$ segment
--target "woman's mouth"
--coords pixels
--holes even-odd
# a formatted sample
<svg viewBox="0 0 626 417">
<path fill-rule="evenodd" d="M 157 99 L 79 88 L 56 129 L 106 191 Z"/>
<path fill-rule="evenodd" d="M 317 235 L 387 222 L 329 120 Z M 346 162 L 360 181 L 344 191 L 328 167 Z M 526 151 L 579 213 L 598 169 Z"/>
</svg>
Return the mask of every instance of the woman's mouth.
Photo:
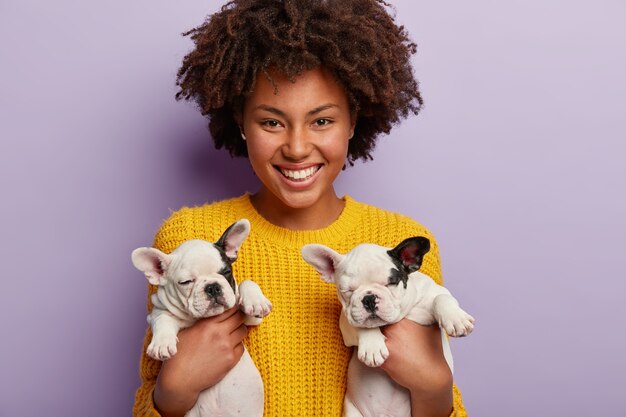
<svg viewBox="0 0 626 417">
<path fill-rule="evenodd" d="M 295 182 L 303 182 L 314 176 L 318 172 L 322 165 L 316 165 L 310 167 L 298 170 L 294 170 L 277 167 L 277 168 L 282 175 L 288 179 Z"/>
</svg>

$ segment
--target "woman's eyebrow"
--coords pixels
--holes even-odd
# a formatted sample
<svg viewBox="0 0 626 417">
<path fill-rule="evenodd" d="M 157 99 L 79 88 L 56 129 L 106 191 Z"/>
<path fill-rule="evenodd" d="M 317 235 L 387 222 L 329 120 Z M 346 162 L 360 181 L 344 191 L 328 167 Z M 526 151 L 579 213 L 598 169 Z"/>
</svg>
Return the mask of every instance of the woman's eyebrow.
<svg viewBox="0 0 626 417">
<path fill-rule="evenodd" d="M 327 103 L 329 104 L 326 104 L 319 106 L 312 110 L 307 113 L 308 116 L 311 116 L 328 109 L 336 107 L 340 107 L 339 106 L 331 103 Z"/>
<path fill-rule="evenodd" d="M 283 117 L 285 116 L 285 113 L 281 110 L 277 108 L 270 106 L 262 104 L 254 108 L 254 110 L 263 110 L 277 115 Z"/>
</svg>

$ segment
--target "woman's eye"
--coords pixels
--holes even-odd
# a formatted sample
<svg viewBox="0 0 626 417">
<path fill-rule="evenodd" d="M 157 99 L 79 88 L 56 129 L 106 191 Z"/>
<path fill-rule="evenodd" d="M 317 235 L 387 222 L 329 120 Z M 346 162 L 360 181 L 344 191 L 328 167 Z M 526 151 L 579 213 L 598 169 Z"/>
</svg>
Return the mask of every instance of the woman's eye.
<svg viewBox="0 0 626 417">
<path fill-rule="evenodd" d="M 280 126 L 280 122 L 276 121 L 278 120 L 268 119 L 270 120 L 264 120 L 262 123 L 263 126 L 271 128 L 275 128 Z"/>
<path fill-rule="evenodd" d="M 194 281 L 192 280 L 187 280 L 183 281 L 180 281 L 178 282 L 179 284 L 184 286 L 192 283 Z"/>
<path fill-rule="evenodd" d="M 332 120 L 323 118 L 315 121 L 316 126 L 326 126 L 332 123 Z"/>
</svg>

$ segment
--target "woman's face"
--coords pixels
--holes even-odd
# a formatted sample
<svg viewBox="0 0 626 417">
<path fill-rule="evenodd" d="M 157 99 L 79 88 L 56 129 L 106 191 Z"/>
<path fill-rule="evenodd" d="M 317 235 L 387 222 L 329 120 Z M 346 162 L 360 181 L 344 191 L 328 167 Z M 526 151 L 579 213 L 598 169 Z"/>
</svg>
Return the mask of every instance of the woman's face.
<svg viewBox="0 0 626 417">
<path fill-rule="evenodd" d="M 354 127 L 346 94 L 330 72 L 320 67 L 303 73 L 292 82 L 277 72 L 270 73 L 278 90 L 264 74 L 259 74 L 253 91 L 245 102 L 242 119 L 242 132 L 246 137 L 249 160 L 262 185 L 259 195 L 275 207 L 292 208 L 306 208 L 317 207 L 324 208 L 324 204 L 337 199 L 333 186 L 333 182 L 341 170 L 346 160 L 349 140 L 353 133 Z"/>
</svg>

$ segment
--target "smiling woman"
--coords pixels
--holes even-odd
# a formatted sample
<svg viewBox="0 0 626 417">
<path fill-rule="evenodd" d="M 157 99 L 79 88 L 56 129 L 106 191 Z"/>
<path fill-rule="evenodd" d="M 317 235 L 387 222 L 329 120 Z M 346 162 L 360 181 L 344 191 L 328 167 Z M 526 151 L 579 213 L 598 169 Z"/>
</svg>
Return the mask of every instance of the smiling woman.
<svg viewBox="0 0 626 417">
<path fill-rule="evenodd" d="M 441 285 L 438 247 L 432 233 L 412 219 L 337 195 L 333 184 L 345 165 L 359 159 L 369 160 L 378 136 L 410 113 L 417 113 L 422 102 L 409 60 L 416 47 L 388 13 L 385 2 L 374 0 L 236 0 L 230 2 L 203 24 L 189 32 L 197 47 L 185 57 L 178 74 L 179 98 L 194 99 L 209 120 L 210 131 L 217 147 L 225 147 L 234 156 L 247 156 L 260 182 L 257 192 L 194 208 L 182 208 L 162 225 L 155 239 L 155 247 L 167 254 L 188 239 L 214 240 L 224 228 L 241 218 L 248 218 L 252 229 L 232 270 L 237 280 L 254 279 L 275 308 L 262 324 L 247 331 L 242 313 L 234 310 L 203 320 L 180 332 L 177 355 L 161 364 L 144 355 L 141 364 L 144 382 L 137 392 L 135 416 L 181 416 L 194 405 L 200 393 L 218 383 L 240 360 L 244 342 L 262 377 L 265 388 L 264 416 L 341 416 L 350 352 L 343 342 L 339 326 L 340 306 L 334 292 L 302 258 L 300 250 L 305 244 L 320 243 L 343 253 L 364 242 L 390 247 L 411 236 L 423 236 L 433 244 L 425 258 L 421 270 Z M 439 329 L 402 320 L 383 329 L 390 355 L 381 368 L 411 398 L 411 416 L 465 416 L 465 410 L 443 353 Z"/>
<path fill-rule="evenodd" d="M 325 227 L 338 217 L 345 203 L 337 197 L 332 184 L 344 165 L 348 149 L 348 142 L 354 131 L 354 124 L 345 92 L 327 69 L 318 68 L 306 72 L 291 81 L 279 73 L 271 73 L 275 86 L 264 76 L 257 77 L 256 88 L 246 100 L 243 113 L 242 132 L 246 136 L 249 161 L 262 184 L 260 190 L 252 197 L 252 203 L 262 216 L 274 224 L 287 228 L 311 230 Z M 288 214 L 298 208 L 298 219 L 294 222 Z"/>
</svg>

